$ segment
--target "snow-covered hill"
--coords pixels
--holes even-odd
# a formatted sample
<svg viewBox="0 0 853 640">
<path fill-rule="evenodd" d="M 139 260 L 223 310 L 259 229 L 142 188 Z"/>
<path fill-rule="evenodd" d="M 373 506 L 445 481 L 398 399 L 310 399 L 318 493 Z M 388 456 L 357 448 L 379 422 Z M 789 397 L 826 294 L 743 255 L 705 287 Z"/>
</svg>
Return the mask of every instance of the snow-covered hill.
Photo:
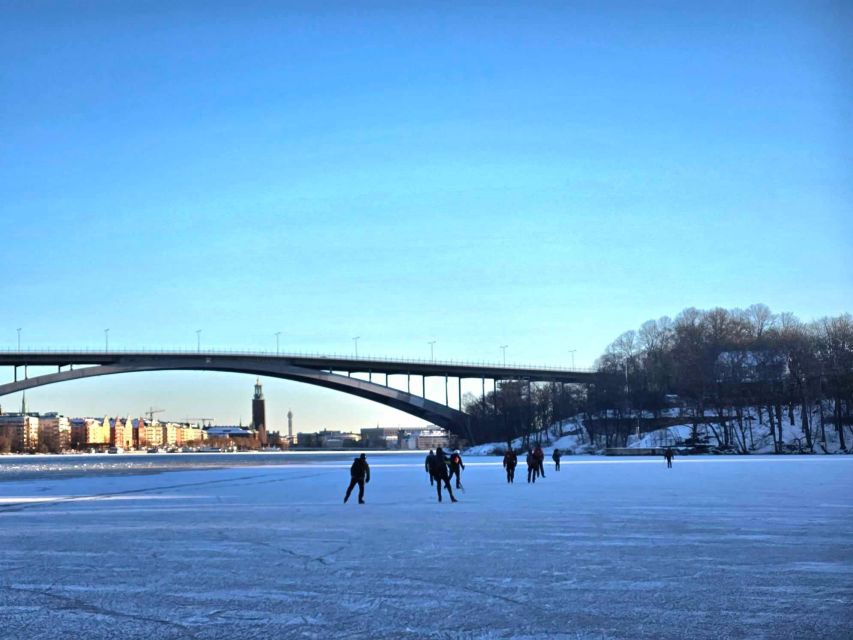
<svg viewBox="0 0 853 640">
<path fill-rule="evenodd" d="M 606 447 L 601 443 L 591 441 L 580 415 L 558 424 L 553 425 L 547 429 L 531 435 L 528 442 L 540 442 L 548 455 L 556 448 L 567 454 L 603 454 Z M 690 418 L 685 415 L 684 422 L 641 434 L 628 436 L 627 449 L 646 449 L 684 446 L 693 437 L 693 428 Z M 806 451 L 806 443 L 799 409 L 794 409 L 792 423 L 788 411 L 784 412 L 782 418 L 782 440 L 786 453 Z M 742 434 L 748 452 L 758 454 L 775 453 L 774 446 L 769 426 L 765 420 L 765 424 L 759 424 L 757 420 L 753 420 L 752 433 Z M 843 453 L 834 427 L 827 425 L 824 430 L 826 437 L 825 443 L 820 429 L 813 421 L 812 432 L 815 453 Z M 465 451 L 466 455 L 501 455 L 506 448 L 506 442 L 493 442 L 471 447 Z M 719 425 L 713 423 L 709 425 L 699 425 L 698 434 L 701 440 L 705 441 L 714 449 L 720 446 L 715 433 L 720 431 Z M 514 450 L 524 449 L 524 438 L 517 438 L 512 443 Z M 707 412 L 706 417 L 713 418 L 714 414 Z M 751 415 L 757 415 L 757 411 L 753 411 Z"/>
</svg>

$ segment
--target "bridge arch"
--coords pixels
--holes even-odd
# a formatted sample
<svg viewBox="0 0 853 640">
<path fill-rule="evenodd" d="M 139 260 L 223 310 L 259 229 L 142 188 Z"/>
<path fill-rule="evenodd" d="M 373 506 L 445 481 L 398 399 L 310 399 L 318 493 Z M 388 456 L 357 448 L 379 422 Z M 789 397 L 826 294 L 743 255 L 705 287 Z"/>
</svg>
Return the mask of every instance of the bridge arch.
<svg viewBox="0 0 853 640">
<path fill-rule="evenodd" d="M 219 359 L 208 356 L 189 361 L 185 358 L 175 359 L 159 359 L 155 362 L 130 360 L 66 370 L 32 377 L 5 384 L 0 384 L 0 396 L 62 382 L 123 373 L 184 370 L 229 372 L 265 376 L 310 384 L 338 391 L 383 404 L 445 428 L 457 435 L 473 442 L 469 416 L 463 412 L 416 395 L 390 387 L 328 371 L 303 368 L 283 362 L 264 362 L 257 359 Z"/>
</svg>

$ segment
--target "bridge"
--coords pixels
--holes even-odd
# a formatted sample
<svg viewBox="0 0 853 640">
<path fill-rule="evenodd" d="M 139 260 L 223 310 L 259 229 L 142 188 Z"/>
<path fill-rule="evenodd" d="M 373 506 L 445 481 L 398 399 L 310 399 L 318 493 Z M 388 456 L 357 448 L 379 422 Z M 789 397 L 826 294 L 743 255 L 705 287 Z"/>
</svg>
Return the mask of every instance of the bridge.
<svg viewBox="0 0 853 640">
<path fill-rule="evenodd" d="M 478 433 L 471 417 L 462 410 L 462 380 L 481 380 L 483 397 L 489 380 L 491 389 L 496 389 L 500 381 L 515 380 L 564 384 L 592 383 L 598 375 L 595 371 L 538 366 L 502 365 L 496 364 L 291 354 L 274 354 L 263 352 L 187 351 L 0 351 L 0 365 L 14 369 L 13 381 L 0 385 L 0 397 L 45 385 L 99 376 L 138 372 L 187 370 L 232 372 L 271 377 L 310 384 L 346 393 L 383 404 L 445 428 L 473 443 L 482 440 L 485 434 Z M 426 395 L 426 378 L 444 377 L 444 402 L 428 399 Z M 456 378 L 458 401 L 455 409 L 450 402 L 450 378 Z M 55 372 L 29 376 L 29 367 L 57 367 Z M 390 376 L 406 376 L 405 390 L 389 384 Z M 420 395 L 412 392 L 412 377 L 420 378 Z"/>
</svg>

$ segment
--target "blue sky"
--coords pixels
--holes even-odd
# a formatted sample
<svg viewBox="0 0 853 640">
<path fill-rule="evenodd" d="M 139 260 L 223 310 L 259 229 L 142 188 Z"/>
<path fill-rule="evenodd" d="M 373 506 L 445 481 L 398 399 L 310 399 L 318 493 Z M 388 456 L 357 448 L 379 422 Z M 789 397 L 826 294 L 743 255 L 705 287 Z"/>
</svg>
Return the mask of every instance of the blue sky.
<svg viewBox="0 0 853 640">
<path fill-rule="evenodd" d="M 434 339 L 437 359 L 498 360 L 504 343 L 509 361 L 566 364 L 589 365 L 619 333 L 686 307 L 744 307 L 757 301 L 808 319 L 850 311 L 853 288 L 851 182 L 851 8 L 839 3 L 498 3 L 316 3 L 4 2 L 0 15 L 0 348 L 14 348 L 20 326 L 25 348 L 101 346 L 106 327 L 113 347 L 194 347 L 198 327 L 209 348 L 275 349 L 274 332 L 281 331 L 282 350 L 349 353 L 358 335 L 360 353 L 425 358 Z M 221 423 L 248 419 L 252 379 L 218 374 L 146 374 L 78 382 L 35 390 L 28 395 L 32 408 L 77 414 L 138 413 L 155 403 L 174 417 L 212 415 Z M 330 392 L 267 379 L 265 389 L 274 428 L 292 408 L 299 427 L 417 424 L 409 416 Z"/>
</svg>

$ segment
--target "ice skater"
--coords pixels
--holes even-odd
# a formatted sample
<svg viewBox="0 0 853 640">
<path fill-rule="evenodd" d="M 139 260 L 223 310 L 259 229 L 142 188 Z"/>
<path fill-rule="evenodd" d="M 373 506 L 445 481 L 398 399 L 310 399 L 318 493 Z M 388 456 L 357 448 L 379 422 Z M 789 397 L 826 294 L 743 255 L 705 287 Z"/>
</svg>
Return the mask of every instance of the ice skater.
<svg viewBox="0 0 853 640">
<path fill-rule="evenodd" d="M 431 486 L 433 486 L 435 481 L 431 469 L 433 460 L 435 456 L 434 450 L 430 449 L 425 459 L 425 469 L 429 476 Z"/>
<path fill-rule="evenodd" d="M 674 456 L 674 452 L 671 448 L 667 447 L 664 451 L 663 455 L 665 459 L 667 464 L 667 468 L 672 468 L 672 460 Z"/>
<path fill-rule="evenodd" d="M 357 484 L 359 488 L 358 499 L 359 504 L 365 504 L 364 498 L 365 484 L 370 482 L 370 471 L 369 466 L 366 460 L 366 456 L 363 452 L 358 458 L 355 458 L 351 468 L 351 480 L 346 492 L 343 503 L 347 503 L 354 488 Z"/>
<path fill-rule="evenodd" d="M 539 470 L 539 462 L 535 455 L 533 450 L 529 450 L 526 459 L 527 466 L 528 470 L 527 475 L 527 483 L 535 483 Z"/>
<path fill-rule="evenodd" d="M 560 469 L 560 460 L 562 455 L 559 449 L 555 449 L 552 455 L 552 458 L 555 464 L 555 471 L 559 471 Z"/>
<path fill-rule="evenodd" d="M 510 447 L 505 454 L 503 460 L 503 465 L 506 471 L 508 483 L 514 483 L 514 475 L 518 460 L 517 454 Z"/>
<path fill-rule="evenodd" d="M 462 489 L 461 480 L 461 472 L 465 467 L 461 457 L 460 451 L 457 449 L 451 454 L 449 463 L 450 471 L 449 477 L 452 481 L 454 474 L 456 479 L 455 484 L 457 489 Z"/>
<path fill-rule="evenodd" d="M 538 463 L 538 471 L 539 475 L 543 478 L 545 477 L 544 468 L 544 461 L 545 455 L 543 450 L 540 444 L 537 444 L 534 451 L 534 455 Z"/>
<path fill-rule="evenodd" d="M 436 485 L 438 501 L 442 503 L 442 495 L 441 491 L 443 483 L 453 503 L 458 501 L 453 494 L 449 479 L 447 463 L 442 447 L 438 447 L 435 452 L 432 463 L 431 469 Z"/>
</svg>

